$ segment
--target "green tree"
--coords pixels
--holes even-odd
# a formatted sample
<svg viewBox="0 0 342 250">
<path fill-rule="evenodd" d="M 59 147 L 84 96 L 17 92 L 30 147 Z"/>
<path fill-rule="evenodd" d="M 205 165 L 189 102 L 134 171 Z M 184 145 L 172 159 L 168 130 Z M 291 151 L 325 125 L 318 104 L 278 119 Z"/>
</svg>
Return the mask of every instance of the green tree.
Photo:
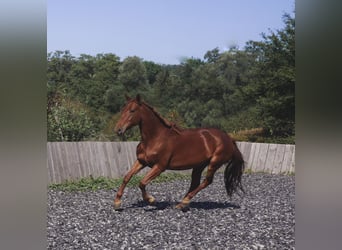
<svg viewBox="0 0 342 250">
<path fill-rule="evenodd" d="M 125 91 L 124 87 L 120 84 L 115 84 L 117 85 L 114 85 L 107 90 L 104 97 L 104 104 L 107 109 L 112 113 L 116 113 L 120 111 L 120 109 L 125 102 L 125 99 L 123 93 L 125 93 Z"/>
<path fill-rule="evenodd" d="M 103 82 L 106 87 L 112 85 L 115 80 L 117 80 L 119 73 L 119 68 L 121 64 L 120 59 L 119 57 L 114 54 L 109 53 L 107 54 L 97 54 L 95 58 L 95 80 Z"/>
<path fill-rule="evenodd" d="M 72 67 L 75 62 L 75 57 L 72 56 L 68 50 L 64 51 L 57 51 L 48 53 L 47 58 L 47 93 L 48 101 L 54 98 L 55 94 L 58 92 L 66 92 L 66 90 L 70 84 L 71 80 L 71 76 L 70 74 Z"/>
<path fill-rule="evenodd" d="M 135 93 L 140 89 L 142 89 L 147 82 L 146 68 L 141 59 L 135 56 L 131 57 L 126 57 L 119 68 L 119 73 L 118 80 L 124 87 L 127 92 L 131 93 Z"/>
<path fill-rule="evenodd" d="M 260 42 L 254 42 L 252 41 L 247 44 L 246 50 L 255 55 L 257 59 L 254 70 L 254 77 L 255 81 L 254 88 L 250 89 L 250 93 L 256 97 L 256 102 L 260 111 L 260 117 L 263 121 L 263 125 L 270 135 L 283 136 L 285 137 L 294 135 L 295 113 L 295 19 L 286 13 L 283 17 L 285 28 L 276 32 L 272 32 L 269 35 L 263 34 L 264 41 Z"/>
<path fill-rule="evenodd" d="M 154 84 L 156 81 L 157 75 L 163 70 L 163 66 L 155 63 L 151 61 L 144 61 L 143 63 L 145 67 L 146 71 L 146 75 L 148 83 L 150 84 Z"/>
<path fill-rule="evenodd" d="M 47 76 L 48 82 L 50 85 L 54 85 L 65 84 L 70 83 L 70 74 L 71 68 L 75 61 L 75 57 L 74 57 L 69 53 L 71 52 L 67 50 L 65 51 L 57 51 L 48 53 L 47 58 Z"/>
<path fill-rule="evenodd" d="M 205 61 L 209 63 L 215 63 L 219 58 L 221 54 L 220 55 L 219 48 L 217 47 L 212 50 L 208 51 L 207 51 L 205 55 L 204 56 Z"/>
<path fill-rule="evenodd" d="M 74 64 L 71 71 L 72 78 L 70 88 L 70 93 L 72 97 L 76 98 L 83 103 L 95 110 L 100 110 L 108 106 L 106 102 L 106 94 L 108 90 L 114 88 L 114 84 L 118 84 L 117 79 L 119 74 L 120 58 L 113 54 L 99 54 L 95 56 L 86 55 L 82 54 Z"/>
</svg>

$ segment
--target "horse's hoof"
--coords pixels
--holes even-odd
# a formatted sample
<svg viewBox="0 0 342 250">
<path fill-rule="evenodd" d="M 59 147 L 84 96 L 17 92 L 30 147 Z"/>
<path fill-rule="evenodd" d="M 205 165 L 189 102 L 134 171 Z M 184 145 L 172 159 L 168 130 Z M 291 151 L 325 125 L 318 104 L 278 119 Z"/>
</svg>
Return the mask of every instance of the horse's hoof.
<svg viewBox="0 0 342 250">
<path fill-rule="evenodd" d="M 177 209 L 181 209 L 183 207 L 182 204 L 183 203 L 180 203 L 176 205 L 175 208 Z"/>
<path fill-rule="evenodd" d="M 176 205 L 175 208 L 180 210 L 184 212 L 189 211 L 190 207 L 189 209 L 189 203 L 185 204 L 184 203 L 180 203 Z"/>
<path fill-rule="evenodd" d="M 149 197 L 147 201 L 149 205 L 155 205 L 156 201 L 154 197 Z"/>
<path fill-rule="evenodd" d="M 114 210 L 119 211 L 121 211 L 122 210 L 121 205 L 121 201 L 115 201 L 114 204 Z"/>
</svg>

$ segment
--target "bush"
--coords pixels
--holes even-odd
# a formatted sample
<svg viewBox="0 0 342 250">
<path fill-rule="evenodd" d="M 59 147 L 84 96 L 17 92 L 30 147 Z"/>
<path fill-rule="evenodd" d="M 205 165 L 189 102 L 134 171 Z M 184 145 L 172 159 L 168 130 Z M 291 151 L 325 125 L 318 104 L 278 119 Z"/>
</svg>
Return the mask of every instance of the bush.
<svg viewBox="0 0 342 250">
<path fill-rule="evenodd" d="M 69 101 L 64 100 L 55 103 L 48 108 L 47 127 L 48 125 L 48 141 L 81 141 L 85 139 L 90 137 L 96 133 L 96 122 L 91 117 L 90 113 L 79 103 Z"/>
</svg>

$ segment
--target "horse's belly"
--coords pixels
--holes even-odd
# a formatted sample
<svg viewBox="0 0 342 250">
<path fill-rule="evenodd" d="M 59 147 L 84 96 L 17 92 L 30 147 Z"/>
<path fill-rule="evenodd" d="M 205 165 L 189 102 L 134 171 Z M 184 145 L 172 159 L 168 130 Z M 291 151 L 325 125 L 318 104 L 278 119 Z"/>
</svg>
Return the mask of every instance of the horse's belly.
<svg viewBox="0 0 342 250">
<path fill-rule="evenodd" d="M 209 160 L 205 160 L 207 161 L 200 162 L 196 162 L 184 164 L 180 163 L 179 164 L 175 163 L 176 164 L 170 164 L 167 168 L 167 169 L 172 170 L 186 170 L 202 166 L 205 166 L 209 164 Z"/>
<path fill-rule="evenodd" d="M 196 147 L 192 147 L 184 148 L 181 147 L 173 152 L 168 168 L 172 170 L 182 170 L 189 169 L 200 166 L 206 165 L 209 163 L 211 156 L 210 152 L 208 152 L 204 146 L 199 146 L 197 145 Z"/>
</svg>

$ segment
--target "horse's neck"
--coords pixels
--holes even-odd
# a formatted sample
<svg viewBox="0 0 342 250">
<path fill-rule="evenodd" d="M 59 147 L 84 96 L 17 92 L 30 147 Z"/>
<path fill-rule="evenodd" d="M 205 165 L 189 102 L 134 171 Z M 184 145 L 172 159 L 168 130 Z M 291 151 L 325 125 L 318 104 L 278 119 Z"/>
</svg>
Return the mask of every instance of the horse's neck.
<svg viewBox="0 0 342 250">
<path fill-rule="evenodd" d="M 168 129 L 152 111 L 146 108 L 145 108 L 144 112 L 145 112 L 144 116 L 139 127 L 140 127 L 140 130 L 142 141 L 146 143 L 158 137 L 167 129 Z"/>
</svg>

